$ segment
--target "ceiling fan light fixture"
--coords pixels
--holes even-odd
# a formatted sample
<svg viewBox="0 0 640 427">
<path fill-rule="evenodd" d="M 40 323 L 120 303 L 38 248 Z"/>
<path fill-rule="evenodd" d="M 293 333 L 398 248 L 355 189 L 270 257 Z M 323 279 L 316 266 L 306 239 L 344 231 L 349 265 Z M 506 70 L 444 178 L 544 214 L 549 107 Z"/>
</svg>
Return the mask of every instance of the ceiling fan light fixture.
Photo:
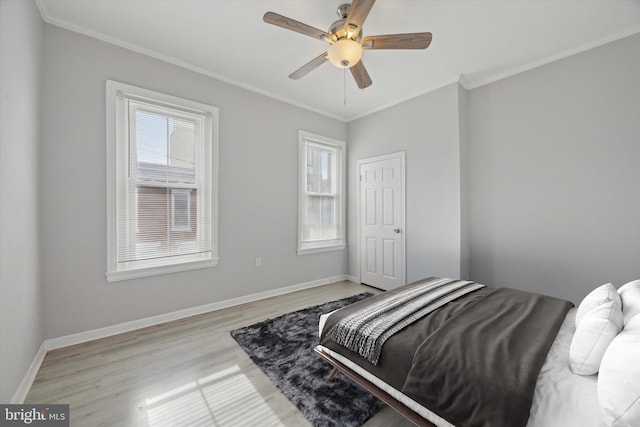
<svg viewBox="0 0 640 427">
<path fill-rule="evenodd" d="M 327 51 L 330 62 L 338 68 L 350 68 L 358 63 L 362 56 L 362 46 L 357 42 L 348 38 L 343 38 L 332 44 Z"/>
</svg>

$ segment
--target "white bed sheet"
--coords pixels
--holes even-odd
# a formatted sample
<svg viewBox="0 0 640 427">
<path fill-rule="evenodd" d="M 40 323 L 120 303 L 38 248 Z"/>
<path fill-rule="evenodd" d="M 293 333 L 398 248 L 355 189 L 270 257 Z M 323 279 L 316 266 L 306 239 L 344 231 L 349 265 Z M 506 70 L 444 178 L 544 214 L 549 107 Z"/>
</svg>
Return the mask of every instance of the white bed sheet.
<svg viewBox="0 0 640 427">
<path fill-rule="evenodd" d="M 573 374 L 569 368 L 569 350 L 572 338 L 575 331 L 575 307 L 568 313 L 549 352 L 539 375 L 537 382 L 527 427 L 604 427 L 597 397 L 597 376 L 582 376 Z M 440 427 L 453 427 L 451 424 L 366 371 L 356 364 L 327 348 L 323 347 L 328 353 L 425 418 Z M 331 313 L 320 316 L 319 331 L 321 334 L 327 318 Z"/>
</svg>

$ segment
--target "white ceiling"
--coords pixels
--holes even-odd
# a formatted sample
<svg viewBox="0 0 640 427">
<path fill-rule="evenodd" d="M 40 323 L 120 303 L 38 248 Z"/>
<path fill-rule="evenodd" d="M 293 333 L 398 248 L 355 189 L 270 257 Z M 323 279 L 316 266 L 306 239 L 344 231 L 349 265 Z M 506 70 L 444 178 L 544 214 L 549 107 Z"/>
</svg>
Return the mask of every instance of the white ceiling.
<svg viewBox="0 0 640 427">
<path fill-rule="evenodd" d="M 433 33 L 433 42 L 427 50 L 365 51 L 363 59 L 374 85 L 360 91 L 347 70 L 345 88 L 344 71 L 326 63 L 299 81 L 290 80 L 287 75 L 326 50 L 327 43 L 264 23 L 261 17 L 269 10 L 323 30 L 338 18 L 336 10 L 345 0 L 36 0 L 46 22 L 101 39 L 327 115 L 347 122 L 456 81 L 468 88 L 473 88 L 563 57 L 636 33 L 640 32 L 640 0 L 377 0 L 363 27 L 364 36 L 428 31 Z"/>
</svg>

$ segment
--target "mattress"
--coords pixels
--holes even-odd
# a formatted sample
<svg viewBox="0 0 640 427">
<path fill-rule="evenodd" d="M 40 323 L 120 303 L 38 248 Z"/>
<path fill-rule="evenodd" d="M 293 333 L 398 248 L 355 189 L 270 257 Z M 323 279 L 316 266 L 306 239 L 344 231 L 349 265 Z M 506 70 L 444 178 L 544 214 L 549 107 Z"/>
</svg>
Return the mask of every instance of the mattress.
<svg viewBox="0 0 640 427">
<path fill-rule="evenodd" d="M 537 381 L 527 427 L 601 427 L 605 425 L 601 417 L 597 395 L 597 376 L 582 376 L 573 374 L 569 368 L 569 350 L 575 329 L 575 307 L 568 313 L 552 345 L 540 372 Z M 424 418 L 438 426 L 453 426 L 449 422 L 435 414 L 370 373 L 355 363 L 324 346 L 323 350 L 342 363 L 388 393 Z M 327 313 L 320 317 L 319 332 L 321 334 L 327 318 L 332 313 Z"/>
</svg>

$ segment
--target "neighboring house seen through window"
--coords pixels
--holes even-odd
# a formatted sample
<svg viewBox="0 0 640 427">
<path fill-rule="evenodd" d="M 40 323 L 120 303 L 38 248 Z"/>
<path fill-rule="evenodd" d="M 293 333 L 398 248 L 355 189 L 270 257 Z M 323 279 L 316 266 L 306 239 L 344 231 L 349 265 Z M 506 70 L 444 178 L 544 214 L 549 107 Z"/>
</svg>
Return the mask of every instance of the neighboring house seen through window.
<svg viewBox="0 0 640 427">
<path fill-rule="evenodd" d="M 344 153 L 345 147 L 343 142 L 302 131 L 299 131 L 300 171 L 298 255 L 344 249 L 345 245 L 344 213 L 345 201 L 344 181 L 345 169 Z"/>
<path fill-rule="evenodd" d="M 216 265 L 217 261 L 215 220 L 217 167 L 217 108 L 115 82 L 107 81 L 108 136 L 108 264 L 107 279 L 112 281 Z"/>
</svg>

